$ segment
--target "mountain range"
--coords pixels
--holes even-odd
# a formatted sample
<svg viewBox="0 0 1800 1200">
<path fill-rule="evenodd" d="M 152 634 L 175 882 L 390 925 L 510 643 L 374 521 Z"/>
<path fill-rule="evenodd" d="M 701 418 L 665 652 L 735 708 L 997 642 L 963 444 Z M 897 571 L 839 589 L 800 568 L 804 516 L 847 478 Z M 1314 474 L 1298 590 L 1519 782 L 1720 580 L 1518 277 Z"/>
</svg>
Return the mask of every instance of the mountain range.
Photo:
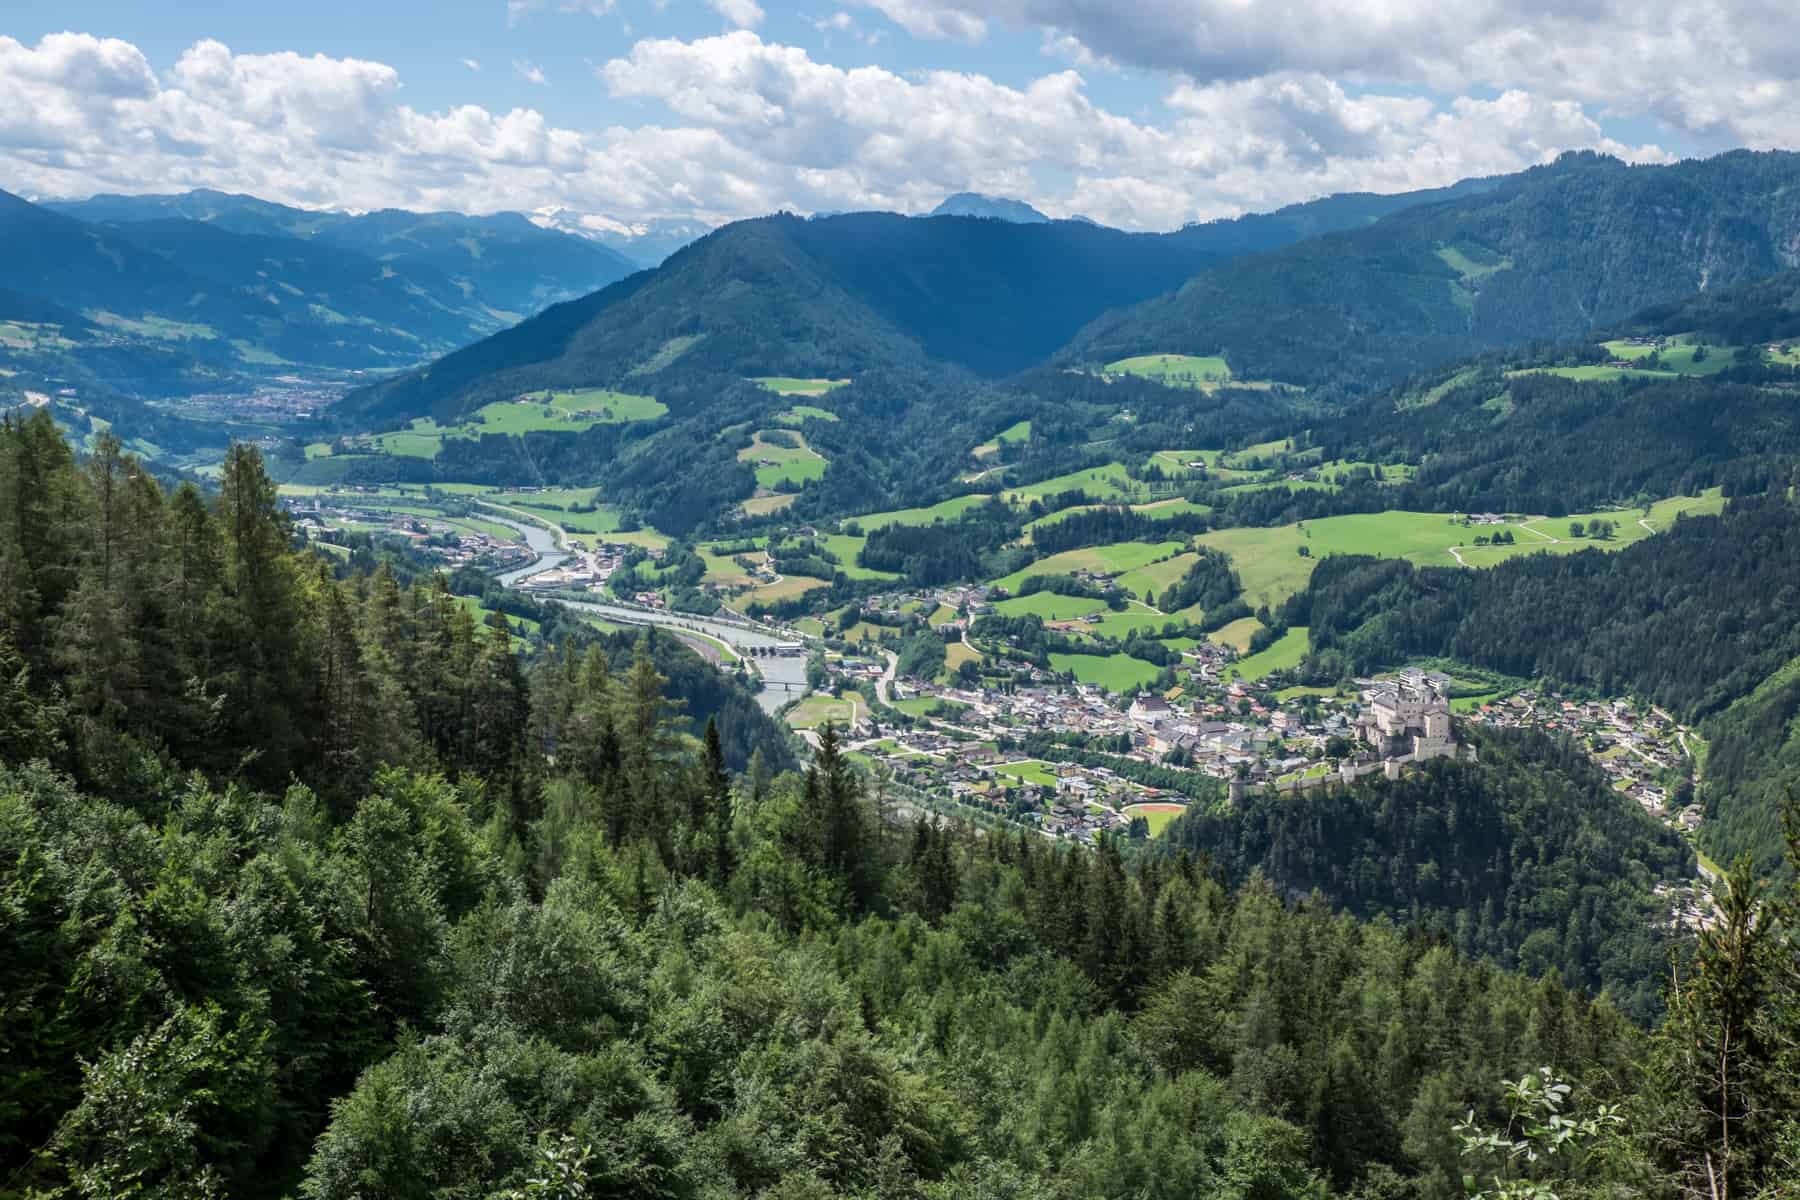
<svg viewBox="0 0 1800 1200">
<path fill-rule="evenodd" d="M 1594 154 L 1573 154 L 1470 193 L 1405 208 L 1371 225 L 1301 240 L 1281 250 L 1216 264 L 1171 293 L 1097 319 L 1062 356 L 1066 363 L 1101 363 L 1144 353 L 1222 354 L 1239 376 L 1359 390 L 1382 386 L 1411 370 L 1489 348 L 1535 339 L 1572 337 L 1690 293 L 1763 276 L 1800 262 L 1800 154 L 1738 151 L 1703 161 L 1640 168 Z"/>
<path fill-rule="evenodd" d="M 1046 361 L 1087 325 L 1108 312 L 1168 292 L 1209 266 L 1330 231 L 1360 228 L 1407 207 L 1485 193 L 1493 183 L 1474 180 L 1454 187 L 1392 196 L 1338 195 L 1262 215 L 1191 225 L 1167 234 L 1132 234 L 1082 221 L 1026 222 L 946 214 L 922 220 L 879 212 L 803 218 L 779 216 L 734 223 L 679 251 L 658 269 L 550 311 L 416 372 L 353 393 L 338 410 L 341 424 L 355 425 L 432 415 L 441 419 L 532 387 L 637 385 L 662 373 L 852 378 L 879 367 L 938 365 L 997 379 Z"/>
<path fill-rule="evenodd" d="M 358 216 L 311 212 L 213 191 L 174 196 L 102 196 L 76 203 L 40 205 L 0 192 L 0 291 L 0 320 L 61 327 L 61 332 L 13 336 L 5 347 L 8 369 L 88 387 L 172 396 L 245 386 L 245 380 L 274 372 L 390 370 L 420 362 L 501 329 L 555 301 L 590 291 L 634 272 L 636 265 L 597 243 L 537 227 L 523 217 L 381 212 Z M 47 306 L 81 318 L 42 322 Z"/>
</svg>

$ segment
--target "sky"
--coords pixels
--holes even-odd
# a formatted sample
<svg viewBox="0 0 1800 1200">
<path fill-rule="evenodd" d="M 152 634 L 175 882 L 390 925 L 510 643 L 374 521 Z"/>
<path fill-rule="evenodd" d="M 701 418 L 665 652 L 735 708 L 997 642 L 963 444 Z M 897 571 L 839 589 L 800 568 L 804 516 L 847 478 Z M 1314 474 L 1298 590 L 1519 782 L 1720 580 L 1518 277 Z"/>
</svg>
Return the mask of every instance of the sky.
<svg viewBox="0 0 1800 1200">
<path fill-rule="evenodd" d="M 1786 0 L 821 0 L 795 5 L 766 0 L 320 0 L 278 5 L 228 0 L 57 0 L 0 12 L 0 188 L 35 198 L 216 188 L 309 207 L 535 211 L 601 229 L 675 218 L 719 222 L 776 211 L 928 210 L 953 191 L 972 190 L 1021 198 L 1054 216 L 1081 215 L 1129 229 L 1164 229 L 1347 191 L 1401 191 L 1525 168 L 1571 149 L 1595 149 L 1639 163 L 1800 143 L 1800 23 Z"/>
</svg>

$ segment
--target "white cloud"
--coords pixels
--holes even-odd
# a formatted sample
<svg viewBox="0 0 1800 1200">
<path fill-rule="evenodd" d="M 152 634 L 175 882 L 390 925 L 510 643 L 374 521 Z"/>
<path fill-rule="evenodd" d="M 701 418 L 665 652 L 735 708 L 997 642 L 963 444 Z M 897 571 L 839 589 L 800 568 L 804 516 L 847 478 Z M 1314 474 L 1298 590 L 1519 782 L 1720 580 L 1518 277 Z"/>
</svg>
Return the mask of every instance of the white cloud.
<svg viewBox="0 0 1800 1200">
<path fill-rule="evenodd" d="M 916 37 L 979 41 L 993 25 L 1038 31 L 1047 46 L 1074 62 L 1105 61 L 1182 75 L 1200 83 L 1243 81 L 1281 74 L 1316 73 L 1362 86 L 1400 84 L 1453 95 L 1474 89 L 1519 90 L 1574 99 L 1615 112 L 1651 115 L 1683 130 L 1769 146 L 1796 139 L 1800 122 L 1790 115 L 1800 94 L 1800 24 L 1786 0 L 1576 0 L 1575 4 L 1535 0 L 1137 0 L 1103 4 L 1093 0 L 855 0 L 880 11 Z"/>
<path fill-rule="evenodd" d="M 732 25 L 741 29 L 753 29 L 761 24 L 765 15 L 763 9 L 753 0 L 706 0 L 709 6 Z"/>
<path fill-rule="evenodd" d="M 972 43 L 983 40 L 987 32 L 987 21 L 974 11 L 975 5 L 961 5 L 933 0 L 850 0 L 855 4 L 876 10 L 915 37 L 936 40 L 954 39 Z"/>
<path fill-rule="evenodd" d="M 464 67 L 473 72 L 477 72 L 481 71 L 481 64 L 478 60 L 471 58 L 464 58 L 460 60 Z"/>
<path fill-rule="evenodd" d="M 1096 103 L 1079 71 L 1058 70 L 1016 87 L 973 73 L 934 71 L 907 77 L 878 67 L 843 69 L 745 30 L 692 41 L 646 40 L 599 68 L 599 81 L 621 104 L 642 108 L 642 124 L 582 130 L 556 126 L 530 107 L 498 112 L 468 104 L 430 113 L 402 104 L 400 76 L 383 63 L 290 54 L 234 54 L 219 42 L 199 42 L 161 74 L 129 43 L 61 33 L 31 46 L 0 36 L 0 186 L 42 196 L 220 187 L 293 203 L 354 208 L 557 209 L 634 221 L 682 215 L 720 220 L 774 211 L 873 208 L 921 211 L 963 188 L 1019 196 L 1056 215 L 1077 212 L 1130 227 L 1170 228 L 1186 220 L 1267 208 L 1341 189 L 1399 190 L 1528 166 L 1564 149 L 1597 148 L 1641 160 L 1663 157 L 1657 147 L 1619 145 L 1575 99 L 1513 88 L 1489 98 L 1445 101 L 1349 89 L 1316 72 L 1289 71 L 1238 81 L 1172 83 L 1160 106 L 1125 116 Z M 1795 127 L 1779 97 L 1753 97 L 1736 108 L 1779 129 Z"/>
<path fill-rule="evenodd" d="M 516 59 L 513 63 L 514 70 L 520 77 L 528 82 L 538 86 L 548 86 L 548 80 L 542 69 L 528 60 Z"/>
</svg>

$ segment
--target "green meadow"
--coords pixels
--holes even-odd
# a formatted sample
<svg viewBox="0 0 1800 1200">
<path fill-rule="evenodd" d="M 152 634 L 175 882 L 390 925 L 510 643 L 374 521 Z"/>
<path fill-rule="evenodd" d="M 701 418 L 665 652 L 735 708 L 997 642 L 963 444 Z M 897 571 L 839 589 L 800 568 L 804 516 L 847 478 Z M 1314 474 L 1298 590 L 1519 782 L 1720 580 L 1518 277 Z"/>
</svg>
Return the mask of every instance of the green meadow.
<svg viewBox="0 0 1800 1200">
<path fill-rule="evenodd" d="M 1201 388 L 1229 381 L 1233 377 L 1225 359 L 1220 356 L 1195 356 L 1176 354 L 1152 354 L 1127 358 L 1107 364 L 1102 371 L 1109 375 L 1127 374 L 1154 380 L 1167 386 Z"/>
<path fill-rule="evenodd" d="M 1275 642 L 1262 651 L 1241 659 L 1226 670 L 1224 678 L 1251 681 L 1259 680 L 1276 671 L 1289 669 L 1299 664 L 1306 654 L 1309 644 L 1308 630 L 1304 627 L 1292 627 Z"/>
<path fill-rule="evenodd" d="M 1154 665 L 1121 653 L 1106 656 L 1054 653 L 1049 656 L 1053 670 L 1072 673 L 1078 681 L 1098 686 L 1119 694 L 1150 684 L 1160 675 L 1160 669 Z"/>
<path fill-rule="evenodd" d="M 1116 575 L 1134 571 L 1160 559 L 1177 554 L 1186 548 L 1186 543 L 1177 541 L 1152 542 L 1126 542 L 1066 551 L 1041 559 L 1018 571 L 995 581 L 994 585 L 1015 593 L 1024 579 L 1032 575 L 1071 574 L 1079 570 Z"/>
<path fill-rule="evenodd" d="M 784 377 L 754 377 L 750 380 L 779 395 L 817 397 L 849 384 L 849 379 L 836 380 L 817 378 L 813 379 Z"/>
<path fill-rule="evenodd" d="M 807 445 L 803 436 L 792 432 L 788 434 L 799 443 L 795 447 L 781 446 L 765 441 L 763 432 L 754 436 L 752 444 L 739 452 L 738 460 L 756 464 L 755 473 L 759 488 L 773 489 L 783 484 L 803 484 L 823 477 L 828 464 L 826 460 Z"/>
</svg>

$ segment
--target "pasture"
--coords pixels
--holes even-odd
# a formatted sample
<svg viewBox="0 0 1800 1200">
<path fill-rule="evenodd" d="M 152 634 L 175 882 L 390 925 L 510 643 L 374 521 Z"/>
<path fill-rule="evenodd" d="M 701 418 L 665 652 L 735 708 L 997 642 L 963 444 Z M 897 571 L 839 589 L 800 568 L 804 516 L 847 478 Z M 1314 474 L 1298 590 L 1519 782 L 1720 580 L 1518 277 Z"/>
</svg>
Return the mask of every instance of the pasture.
<svg viewBox="0 0 1800 1200">
<path fill-rule="evenodd" d="M 1181 579 L 1193 565 L 1199 561 L 1198 554 L 1184 553 L 1162 561 L 1149 564 L 1129 571 L 1117 577 L 1115 583 L 1134 596 L 1145 597 L 1152 592 L 1159 594 Z"/>
<path fill-rule="evenodd" d="M 1004 491 L 1001 496 L 1009 503 L 1023 503 L 1070 491 L 1081 490 L 1094 500 L 1133 499 L 1144 490 L 1142 485 L 1130 479 L 1121 463 L 1109 463 L 1101 467 L 1077 471 Z"/>
<path fill-rule="evenodd" d="M 754 517 L 765 516 L 782 510 L 793 504 L 798 498 L 797 493 L 784 493 L 752 498 L 743 502 L 741 506 L 746 515 Z"/>
<path fill-rule="evenodd" d="M 852 580 L 893 580 L 901 577 L 897 574 L 864 567 L 857 564 L 857 556 L 867 541 L 867 537 L 844 534 L 823 535 L 818 539 L 839 561 L 842 572 Z"/>
<path fill-rule="evenodd" d="M 869 531 L 891 525 L 922 526 L 940 521 L 953 522 L 963 513 L 988 501 L 990 497 L 982 493 L 956 497 L 928 506 L 865 515 L 849 519 L 864 530 Z"/>
<path fill-rule="evenodd" d="M 976 458 L 986 458 L 997 454 L 1001 445 L 1016 442 L 1030 440 L 1032 425 L 1031 420 L 1024 420 L 1015 423 L 999 433 L 991 440 L 975 447 L 972 453 Z"/>
<path fill-rule="evenodd" d="M 1222 356 L 1196 356 L 1177 354 L 1150 354 L 1123 359 L 1107 364 L 1102 373 L 1109 375 L 1131 375 L 1152 380 L 1171 387 L 1200 388 L 1214 387 L 1232 379 L 1231 370 Z"/>
<path fill-rule="evenodd" d="M 752 444 L 737 453 L 739 461 L 754 463 L 758 487 L 773 489 L 785 483 L 801 485 L 823 477 L 828 461 L 807 445 L 803 436 L 797 433 L 788 434 L 799 443 L 793 447 L 777 445 L 764 440 L 764 432 L 754 434 Z"/>
<path fill-rule="evenodd" d="M 1026 577 L 1033 575 L 1071 574 L 1078 570 L 1113 575 L 1118 575 L 1137 570 L 1153 562 L 1179 553 L 1186 548 L 1186 543 L 1177 541 L 1152 542 L 1125 542 L 1065 551 L 1040 560 L 1012 574 L 995 581 L 993 585 L 1015 592 Z"/>
<path fill-rule="evenodd" d="M 1242 659 L 1225 670 L 1224 679 L 1259 680 L 1276 671 L 1289 669 L 1299 664 L 1306 654 L 1309 644 L 1308 630 L 1304 627 L 1292 627 L 1275 642 L 1262 651 Z"/>
<path fill-rule="evenodd" d="M 1050 658 L 1052 668 L 1058 671 L 1072 673 L 1078 681 L 1098 686 L 1115 693 L 1121 693 L 1153 683 L 1160 674 L 1160 669 L 1154 665 L 1121 653 L 1104 656 L 1051 653 Z"/>
<path fill-rule="evenodd" d="M 1030 595 L 1010 598 L 993 605 L 997 614 L 1010 617 L 1034 615 L 1048 621 L 1070 620 L 1107 610 L 1105 602 L 1088 597 L 1062 595 L 1049 592 L 1038 592 Z"/>
</svg>

